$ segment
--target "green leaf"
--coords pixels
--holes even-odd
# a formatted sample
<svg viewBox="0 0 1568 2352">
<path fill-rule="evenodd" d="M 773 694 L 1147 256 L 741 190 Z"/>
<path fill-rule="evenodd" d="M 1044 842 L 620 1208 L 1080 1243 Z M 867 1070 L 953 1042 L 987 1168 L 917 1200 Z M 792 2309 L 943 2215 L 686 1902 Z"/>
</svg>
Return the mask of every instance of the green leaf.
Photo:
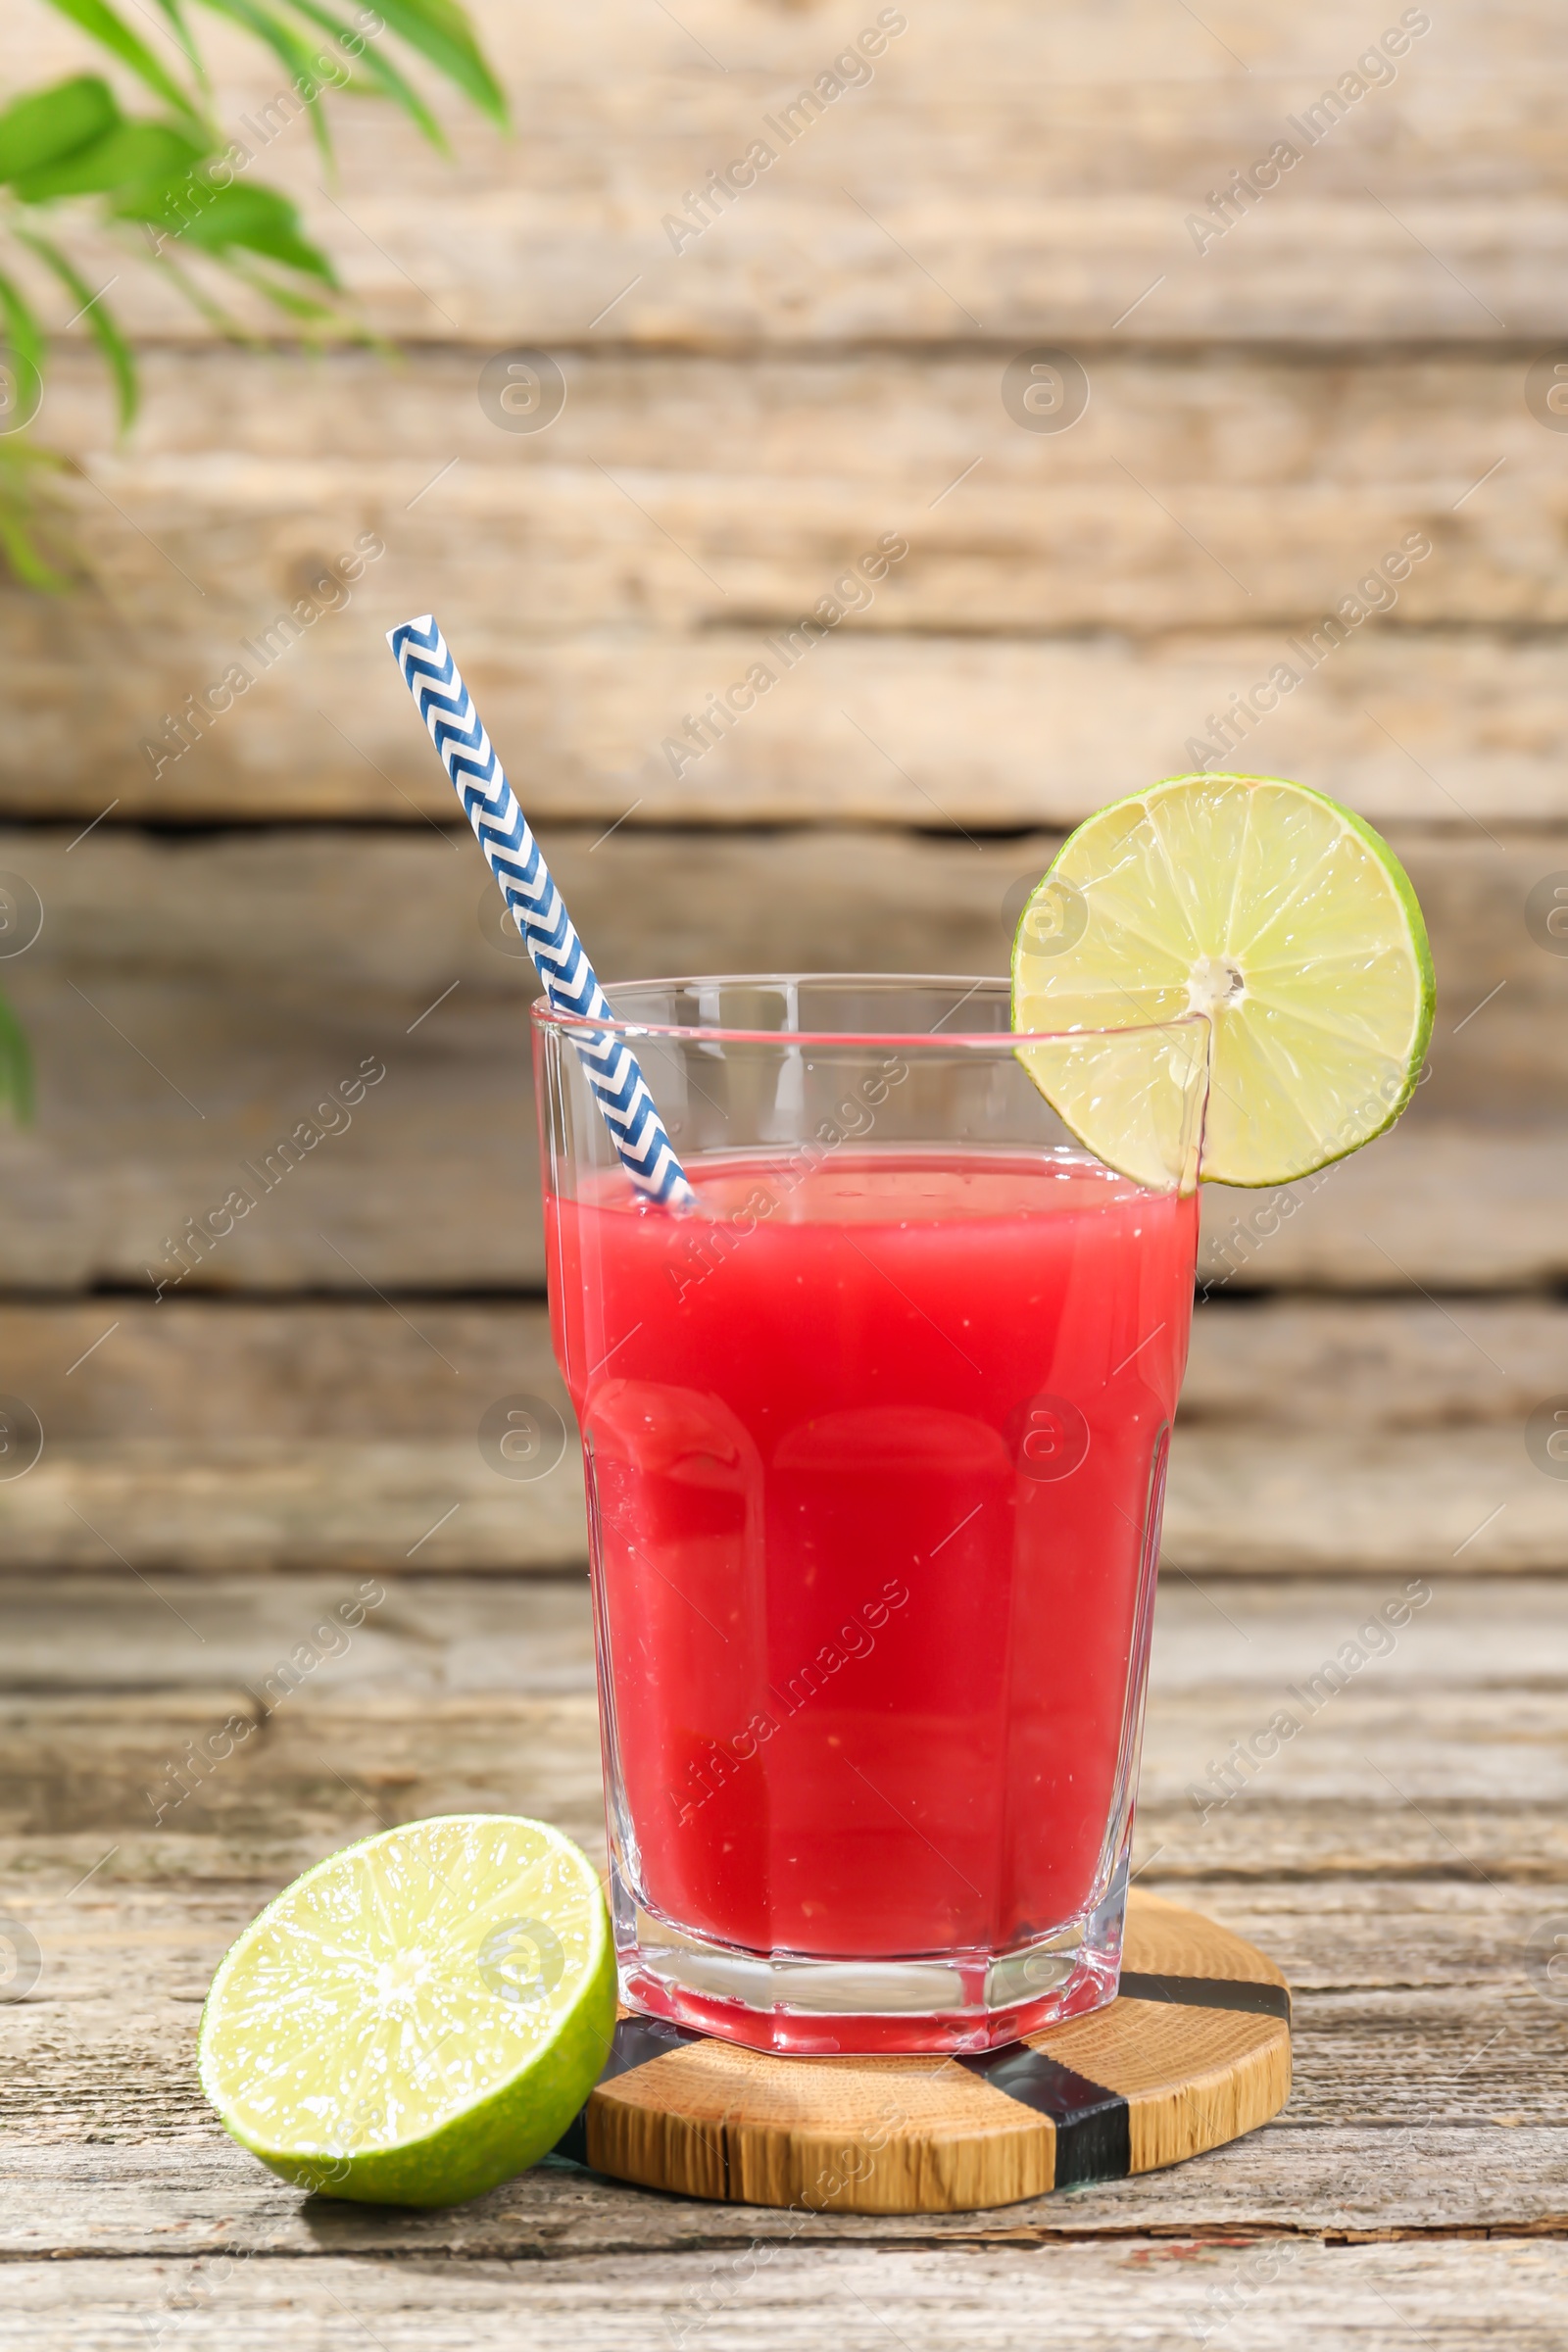
<svg viewBox="0 0 1568 2352">
<path fill-rule="evenodd" d="M 273 51 L 287 71 L 295 87 L 294 94 L 304 98 L 300 82 L 311 88 L 323 87 L 315 72 L 312 54 L 294 30 L 256 0 L 204 0 L 204 5 L 246 29 Z M 310 98 L 305 101 L 311 117 L 312 131 L 323 161 L 331 161 L 331 141 L 324 112 Z"/>
<path fill-rule="evenodd" d="M 79 305 L 78 316 L 85 318 L 114 379 L 117 388 L 120 429 L 123 432 L 134 419 L 138 403 L 138 384 L 134 359 L 101 294 L 95 295 L 66 255 L 50 241 L 33 231 L 18 230 L 19 238 L 44 262 Z"/>
<path fill-rule="evenodd" d="M 34 1105 L 33 1070 L 31 1054 L 24 1034 L 11 1006 L 0 997 L 0 1099 L 8 1102 L 16 1124 L 31 1124 Z"/>
<path fill-rule="evenodd" d="M 505 128 L 509 120 L 506 98 L 485 60 L 465 11 L 452 0 L 374 0 L 378 12 L 398 36 L 425 57 L 489 117 Z"/>
<path fill-rule="evenodd" d="M 221 199 L 225 185 L 198 167 L 167 181 L 134 183 L 119 191 L 112 209 L 116 217 L 143 221 L 164 236 L 190 236 L 193 243 L 201 243 L 193 225 Z"/>
<path fill-rule="evenodd" d="M 63 593 L 74 584 L 69 574 L 52 566 L 35 533 L 31 503 L 24 494 L 16 493 L 11 483 L 0 477 L 0 556 L 15 579 L 26 586 L 50 593 Z"/>
<path fill-rule="evenodd" d="M 170 205 L 170 190 L 129 191 L 113 208 L 121 217 L 148 220 L 188 245 L 220 257 L 230 248 L 246 249 L 336 287 L 337 281 L 326 255 L 305 238 L 295 205 L 270 188 L 253 185 L 219 187 L 210 182 L 193 183 L 210 196 L 193 218 L 175 220 Z"/>
<path fill-rule="evenodd" d="M 152 261 L 155 268 L 170 280 L 197 314 L 228 342 L 259 348 L 261 338 L 243 323 L 230 316 L 209 294 L 204 287 L 181 267 L 169 240 L 154 238 L 149 228 Z"/>
<path fill-rule="evenodd" d="M 220 258 L 223 266 L 279 310 L 303 321 L 318 322 L 337 321 L 340 314 L 330 306 L 277 281 L 264 271 L 249 266 L 236 249 L 224 253 Z"/>
<path fill-rule="evenodd" d="M 124 122 L 94 142 L 15 179 L 17 197 L 31 205 L 70 195 L 110 192 L 140 183 L 158 184 L 184 174 L 210 151 L 172 126 L 151 122 Z"/>
<path fill-rule="evenodd" d="M 0 310 L 4 313 L 7 336 L 17 357 L 29 366 L 41 378 L 46 351 L 46 341 L 42 327 L 27 303 L 11 280 L 0 274 Z"/>
<path fill-rule="evenodd" d="M 296 12 L 332 34 L 341 51 L 345 40 L 358 39 L 362 45 L 357 58 L 344 51 L 341 60 L 346 73 L 352 65 L 359 65 L 368 79 L 407 113 L 430 143 L 447 155 L 451 150 L 441 125 L 421 97 L 396 67 L 379 53 L 373 42 L 313 0 L 290 0 Z M 334 89 L 374 94 L 364 82 L 346 81 L 330 83 Z"/>
<path fill-rule="evenodd" d="M 97 142 L 114 129 L 122 119 L 109 85 L 99 75 L 78 75 L 19 99 L 0 115 L 0 181 L 10 181 Z"/>
<path fill-rule="evenodd" d="M 157 4 L 168 22 L 185 56 L 194 77 L 203 92 L 210 92 L 211 84 L 205 64 L 186 22 L 180 0 L 157 0 Z"/>
<path fill-rule="evenodd" d="M 49 4 L 133 72 L 139 78 L 182 115 L 194 118 L 198 114 L 190 99 L 142 41 L 121 20 L 104 0 L 49 0 Z"/>
</svg>

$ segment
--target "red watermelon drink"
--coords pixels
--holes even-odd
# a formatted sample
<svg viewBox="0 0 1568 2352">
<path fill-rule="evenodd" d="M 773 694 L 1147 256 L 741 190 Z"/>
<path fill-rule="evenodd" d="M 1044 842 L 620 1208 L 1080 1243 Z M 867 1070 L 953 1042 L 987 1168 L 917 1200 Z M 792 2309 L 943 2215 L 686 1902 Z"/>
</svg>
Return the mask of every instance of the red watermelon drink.
<svg viewBox="0 0 1568 2352">
<path fill-rule="evenodd" d="M 1188 1342 L 1197 1239 L 1196 1191 L 1132 1182 L 1071 1145 L 1004 1039 L 981 1025 L 1007 997 L 963 1004 L 964 1036 L 930 1031 L 967 984 L 881 983 L 906 1033 L 828 1035 L 826 1017 L 865 1020 L 825 982 L 789 984 L 818 1034 L 798 1046 L 757 1022 L 762 983 L 686 984 L 708 999 L 746 989 L 744 1032 L 728 1004 L 684 1028 L 638 989 L 636 1053 L 670 1122 L 699 1207 L 683 1215 L 641 1201 L 618 1165 L 582 1165 L 599 1121 L 570 1103 L 571 1061 L 549 1051 L 547 1221 L 554 1340 L 582 1430 L 587 1476 L 616 1918 L 625 1991 L 645 2009 L 765 2047 L 800 2050 L 982 2048 L 1106 1998 L 1114 1986 L 1166 1446 Z"/>
<path fill-rule="evenodd" d="M 392 630 L 393 651 L 536 967 L 546 999 L 534 1008 L 553 1336 L 582 1424 L 617 1959 L 622 1994 L 640 2008 L 773 2051 L 976 2051 L 1115 1996 L 1167 1438 L 1187 1346 L 1200 1181 L 1272 1188 L 1308 1175 L 1382 1135 L 1413 1095 L 1432 1031 L 1435 983 L 1423 917 L 1399 861 L 1360 815 L 1287 779 L 1207 773 L 1169 778 L 1100 808 L 1070 834 L 1027 904 L 1013 940 L 1011 982 L 793 975 L 601 985 L 433 616 Z"/>
</svg>

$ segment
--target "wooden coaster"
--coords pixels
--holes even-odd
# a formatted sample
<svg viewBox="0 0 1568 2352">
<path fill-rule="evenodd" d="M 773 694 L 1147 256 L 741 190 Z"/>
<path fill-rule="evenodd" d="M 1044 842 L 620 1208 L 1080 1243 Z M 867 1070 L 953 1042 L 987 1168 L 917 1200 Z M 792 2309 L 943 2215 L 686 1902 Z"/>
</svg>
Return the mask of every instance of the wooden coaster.
<svg viewBox="0 0 1568 2352">
<path fill-rule="evenodd" d="M 1112 2005 L 993 2052 L 963 2057 L 776 2057 L 641 2016 L 622 2017 L 605 2075 L 557 2151 L 613 2178 L 690 2196 L 814 2210 L 888 2213 L 961 2211 L 1003 2205 L 1073 2183 L 1117 2179 L 1170 2165 L 1232 2140 L 1277 2113 L 1291 2084 L 1290 1994 L 1280 1971 L 1250 1944 L 1198 1914 L 1135 1889 L 1129 1897 L 1120 1996 Z"/>
</svg>

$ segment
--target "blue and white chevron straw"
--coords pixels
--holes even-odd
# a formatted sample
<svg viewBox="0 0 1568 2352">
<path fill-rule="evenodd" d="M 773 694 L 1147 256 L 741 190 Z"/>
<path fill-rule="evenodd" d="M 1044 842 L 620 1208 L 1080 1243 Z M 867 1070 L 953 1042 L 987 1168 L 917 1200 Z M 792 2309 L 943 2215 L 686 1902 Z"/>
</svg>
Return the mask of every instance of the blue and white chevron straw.
<svg viewBox="0 0 1568 2352">
<path fill-rule="evenodd" d="M 562 899 L 433 615 L 423 615 L 388 631 L 388 642 L 517 925 L 553 1008 L 587 1022 L 613 1022 L 615 1016 L 592 969 Z M 609 1033 L 572 1037 L 617 1152 L 638 1191 L 657 1201 L 690 1208 L 697 1198 L 670 1143 L 637 1060 L 621 1038 Z"/>
</svg>

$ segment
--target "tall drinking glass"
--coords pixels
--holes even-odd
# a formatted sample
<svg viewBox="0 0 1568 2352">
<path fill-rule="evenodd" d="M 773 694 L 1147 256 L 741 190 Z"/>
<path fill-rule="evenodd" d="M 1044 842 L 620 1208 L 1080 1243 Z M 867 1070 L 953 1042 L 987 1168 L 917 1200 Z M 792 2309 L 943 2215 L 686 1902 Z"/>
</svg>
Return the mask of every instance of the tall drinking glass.
<svg viewBox="0 0 1568 2352">
<path fill-rule="evenodd" d="M 1167 1439 L 1189 1344 L 1207 1023 L 1058 1039 L 1014 1036 L 1005 981 L 828 975 L 685 979 L 621 985 L 607 992 L 698 1195 L 695 1213 L 641 1202 L 616 1159 L 573 1046 L 585 1024 L 536 1005 L 552 1335 L 582 1430 L 615 1931 L 624 1996 L 640 2009 L 765 2049 L 791 2052 L 982 2050 L 1110 1999 L 1116 1990 Z M 1025 1062 L 1110 1090 L 1139 1128 L 1136 1183 L 1080 1149 L 1048 1106 Z"/>
</svg>

